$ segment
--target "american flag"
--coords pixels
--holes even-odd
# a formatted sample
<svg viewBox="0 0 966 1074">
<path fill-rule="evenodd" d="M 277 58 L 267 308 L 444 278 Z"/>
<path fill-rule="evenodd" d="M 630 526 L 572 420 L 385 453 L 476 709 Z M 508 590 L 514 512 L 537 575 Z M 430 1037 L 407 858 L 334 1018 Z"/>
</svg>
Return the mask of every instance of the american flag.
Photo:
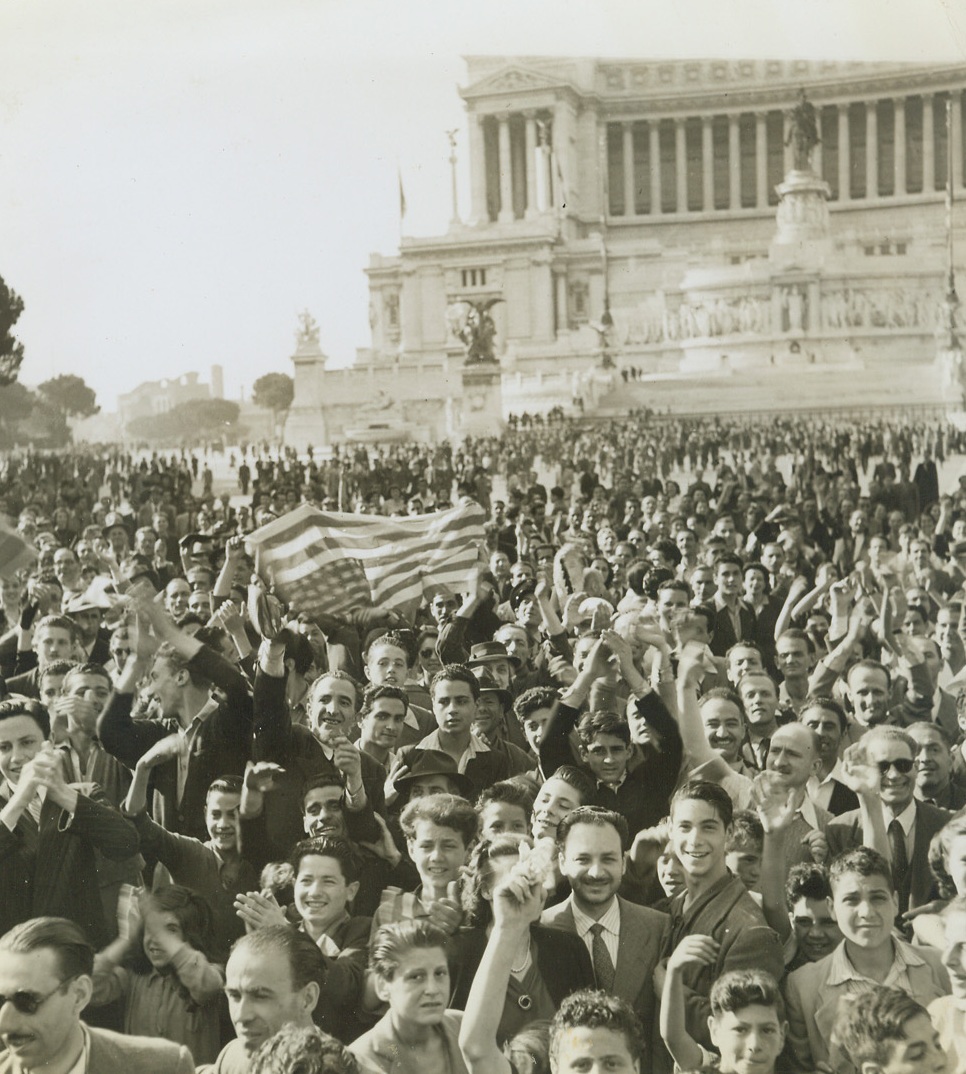
<svg viewBox="0 0 966 1074">
<path fill-rule="evenodd" d="M 478 561 L 486 513 L 474 503 L 431 514 L 401 518 L 326 512 L 305 504 L 257 529 L 246 537 L 260 575 L 274 584 L 277 595 L 310 615 L 321 612 L 336 615 L 361 607 L 396 609 L 415 605 L 429 590 L 444 586 L 457 591 L 465 586 L 468 575 Z"/>
</svg>

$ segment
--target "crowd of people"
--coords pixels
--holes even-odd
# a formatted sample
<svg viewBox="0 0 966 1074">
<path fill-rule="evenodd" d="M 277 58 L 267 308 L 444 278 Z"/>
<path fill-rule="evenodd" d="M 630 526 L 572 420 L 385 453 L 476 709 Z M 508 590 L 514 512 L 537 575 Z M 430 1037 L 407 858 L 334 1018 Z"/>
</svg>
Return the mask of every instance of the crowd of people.
<svg viewBox="0 0 966 1074">
<path fill-rule="evenodd" d="M 166 1074 L 582 1074 L 719 1071 L 723 1074 L 966 1074 L 966 477 L 940 482 L 966 450 L 961 430 L 937 420 L 685 420 L 649 414 L 597 425 L 556 414 L 458 445 L 347 446 L 303 456 L 246 446 L 229 459 L 235 487 L 216 494 L 212 459 L 204 453 L 14 452 L 0 462 L 0 1072 Z M 419 606 L 362 606 L 338 614 L 300 606 L 298 586 L 277 593 L 246 536 L 303 504 L 357 515 L 418 516 L 473 501 L 486 511 L 477 564 L 456 587 L 426 582 Z"/>
</svg>

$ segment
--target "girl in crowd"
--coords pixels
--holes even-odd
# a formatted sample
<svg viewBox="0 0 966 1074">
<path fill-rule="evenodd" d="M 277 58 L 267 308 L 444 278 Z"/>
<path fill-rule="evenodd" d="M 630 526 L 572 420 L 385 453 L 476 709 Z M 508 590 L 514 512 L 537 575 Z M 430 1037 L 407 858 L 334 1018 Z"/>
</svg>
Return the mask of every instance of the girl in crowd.
<svg viewBox="0 0 966 1074">
<path fill-rule="evenodd" d="M 594 985 L 593 971 L 586 945 L 574 934 L 542 926 L 534 922 L 518 951 L 504 996 L 496 1037 L 502 1045 L 533 1021 L 550 1020 L 565 997 L 574 991 Z M 468 924 L 454 935 L 451 947 L 454 977 L 452 1005 L 464 1010 L 467 999 L 494 924 L 492 904 L 494 889 L 521 860 L 521 846 L 530 851 L 531 841 L 524 836 L 505 834 L 478 843 L 471 853 L 464 883 L 463 898 L 464 913 Z"/>
<path fill-rule="evenodd" d="M 370 966 L 378 997 L 390 1007 L 379 1023 L 348 1046 L 365 1074 L 468 1074 L 458 1046 L 461 1012 L 447 1009 L 450 981 L 446 950 L 447 934 L 423 920 L 410 920 L 378 929 L 370 948 Z"/>
<path fill-rule="evenodd" d="M 219 1001 L 224 985 L 224 968 L 208 959 L 205 948 L 212 933 L 211 911 L 203 898 L 184 886 L 171 885 L 154 892 L 140 892 L 124 887 L 119 904 L 119 937 L 96 956 L 92 1005 L 102 1005 L 123 997 L 125 1002 L 124 1031 L 137 1036 L 159 1036 L 186 1046 L 198 1064 L 213 1062 L 220 1051 Z"/>
</svg>

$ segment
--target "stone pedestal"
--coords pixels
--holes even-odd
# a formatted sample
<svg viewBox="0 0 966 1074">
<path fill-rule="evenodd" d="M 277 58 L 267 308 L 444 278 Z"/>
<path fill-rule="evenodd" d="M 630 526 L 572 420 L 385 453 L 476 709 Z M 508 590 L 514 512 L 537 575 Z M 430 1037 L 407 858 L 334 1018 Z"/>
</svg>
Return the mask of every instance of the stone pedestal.
<svg viewBox="0 0 966 1074">
<path fill-rule="evenodd" d="M 831 250 L 829 205 L 830 185 L 811 171 L 791 170 L 776 188 L 780 200 L 776 215 L 777 230 L 770 249 L 770 261 L 779 268 L 791 266 L 807 267 L 820 265 Z"/>
<path fill-rule="evenodd" d="M 502 392 L 502 372 L 498 363 L 464 366 L 462 373 L 462 401 L 457 427 L 452 431 L 459 436 L 489 436 L 499 434 L 503 427 Z"/>
</svg>

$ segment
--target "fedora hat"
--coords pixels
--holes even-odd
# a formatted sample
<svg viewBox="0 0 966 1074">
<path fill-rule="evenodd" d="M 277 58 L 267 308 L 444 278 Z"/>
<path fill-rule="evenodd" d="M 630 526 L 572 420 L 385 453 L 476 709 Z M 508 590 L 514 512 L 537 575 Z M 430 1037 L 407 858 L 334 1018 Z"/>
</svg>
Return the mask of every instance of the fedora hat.
<svg viewBox="0 0 966 1074">
<path fill-rule="evenodd" d="M 413 754 L 419 754 L 408 773 L 396 779 L 392 785 L 400 793 L 406 792 L 414 781 L 424 778 L 442 775 L 447 777 L 458 790 L 460 796 L 472 801 L 474 797 L 472 783 L 466 776 L 459 772 L 455 761 L 447 754 L 441 751 L 428 749 L 429 750 L 414 750 Z"/>
</svg>

